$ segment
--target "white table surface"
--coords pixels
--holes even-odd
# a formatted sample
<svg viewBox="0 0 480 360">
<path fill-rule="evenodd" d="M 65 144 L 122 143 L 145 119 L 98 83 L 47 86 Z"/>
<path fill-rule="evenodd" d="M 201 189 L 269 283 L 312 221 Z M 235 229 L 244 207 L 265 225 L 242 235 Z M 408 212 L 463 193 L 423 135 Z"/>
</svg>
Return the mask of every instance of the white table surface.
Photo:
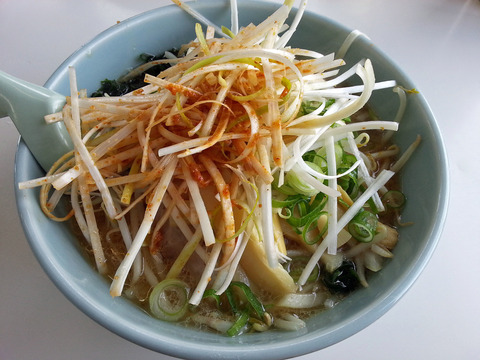
<svg viewBox="0 0 480 360">
<path fill-rule="evenodd" d="M 474 145 L 480 132 L 480 1 L 473 0 L 310 0 L 309 10 L 322 14 L 365 33 L 403 68 L 427 99 L 437 117 L 449 154 L 451 181 L 451 194 L 448 218 L 438 247 L 425 271 L 411 289 L 392 310 L 366 329 L 342 342 L 315 353 L 297 358 L 303 360 L 320 359 L 478 359 L 480 350 L 480 274 L 479 197 L 480 161 Z M 110 359 L 121 360 L 174 359 L 134 345 L 104 329 L 75 308 L 56 288 L 41 269 L 28 246 L 18 218 L 14 196 L 13 169 L 18 134 L 10 118 L 0 119 L 0 323 L 0 360 Z M 171 3 L 167 0 L 86 0 L 78 1 L 56 0 L 0 0 L 0 70 L 41 85 L 65 58 L 99 32 L 121 20 L 141 12 Z"/>
</svg>

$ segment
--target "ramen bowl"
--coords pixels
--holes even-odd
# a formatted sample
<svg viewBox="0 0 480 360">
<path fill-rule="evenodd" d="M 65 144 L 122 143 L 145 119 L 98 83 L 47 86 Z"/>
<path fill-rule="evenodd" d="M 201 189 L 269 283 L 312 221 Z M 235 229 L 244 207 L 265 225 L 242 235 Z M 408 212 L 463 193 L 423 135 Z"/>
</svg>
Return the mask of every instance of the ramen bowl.
<svg viewBox="0 0 480 360">
<path fill-rule="evenodd" d="M 320 313 L 306 320 L 306 327 L 298 331 L 273 331 L 229 337 L 188 328 L 178 324 L 163 322 L 152 317 L 128 299 L 122 297 L 112 298 L 109 293 L 109 281 L 97 273 L 83 251 L 69 224 L 51 221 L 43 214 L 38 201 L 38 189 L 16 190 L 18 209 L 27 239 L 41 266 L 66 297 L 87 315 L 106 328 L 132 342 L 158 352 L 185 359 L 276 359 L 293 357 L 316 351 L 343 340 L 371 324 L 392 307 L 412 285 L 425 267 L 437 244 L 446 215 L 448 196 L 448 180 L 445 150 L 435 119 L 421 93 L 408 94 L 407 109 L 394 141 L 404 150 L 420 134 L 422 138 L 421 145 L 402 171 L 401 186 L 409 199 L 403 213 L 403 219 L 415 224 L 400 229 L 400 240 L 394 251 L 394 258 L 387 262 L 381 272 L 369 277 L 369 287 L 357 290 L 333 308 Z M 68 67 L 73 65 L 76 69 L 79 87 L 92 91 L 98 88 L 101 80 L 108 78 L 117 78 L 136 65 L 139 53 L 156 54 L 181 45 L 195 38 L 194 28 L 195 20 L 177 6 L 168 6 L 147 12 L 120 23 L 100 34 L 68 58 L 49 79 L 44 86 L 63 94 L 69 94 Z M 350 30 L 326 18 L 307 12 L 290 44 L 296 46 L 319 51 L 326 54 L 338 50 Z M 344 60 L 352 64 L 364 57 L 371 58 L 374 67 L 377 81 L 394 79 L 407 90 L 416 86 L 396 65 L 367 39 L 361 36 L 354 43 Z M 20 140 L 16 156 L 15 171 L 15 183 L 43 176 L 43 172 L 24 143 Z M 249 1 L 239 1 L 240 24 L 259 23 L 278 8 L 277 4 Z M 191 5 L 208 18 L 221 25 L 230 23 L 229 1 L 200 1 Z M 393 119 L 398 107 L 398 97 L 389 91 L 379 91 L 371 98 L 371 105 L 380 118 Z"/>
</svg>

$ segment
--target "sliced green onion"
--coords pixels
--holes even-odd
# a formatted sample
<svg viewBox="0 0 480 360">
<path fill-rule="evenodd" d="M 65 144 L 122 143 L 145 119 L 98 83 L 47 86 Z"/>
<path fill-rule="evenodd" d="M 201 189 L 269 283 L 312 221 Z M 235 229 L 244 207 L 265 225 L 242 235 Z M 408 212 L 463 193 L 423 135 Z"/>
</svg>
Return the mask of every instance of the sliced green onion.
<svg viewBox="0 0 480 360">
<path fill-rule="evenodd" d="M 279 188 L 278 183 L 278 176 L 275 176 L 276 174 L 274 176 L 274 180 L 272 183 L 272 188 L 285 195 L 292 195 L 290 196 L 298 195 L 298 194 L 292 187 L 285 183 L 281 186 Z M 280 207 L 282 206 L 278 206 L 276 207 Z"/>
<path fill-rule="evenodd" d="M 291 89 L 291 85 L 292 87 L 290 80 L 288 78 L 284 77 L 282 77 L 281 82 L 281 84 L 288 90 L 286 91 L 290 91 Z"/>
<path fill-rule="evenodd" d="M 347 194 L 352 198 L 356 198 L 359 192 L 359 187 L 357 171 L 356 169 L 338 179 L 338 185 L 340 185 Z M 342 173 L 348 170 L 348 168 L 338 168 L 337 171 L 338 173 Z"/>
<path fill-rule="evenodd" d="M 302 181 L 294 171 L 289 171 L 285 177 L 286 185 L 290 187 L 297 194 L 302 194 L 308 196 L 315 196 L 320 191 L 308 184 Z M 320 173 L 323 173 L 322 169 L 316 164 L 312 162 L 306 161 L 304 162 L 314 170 Z M 324 182 L 320 178 L 319 181 Z"/>
<path fill-rule="evenodd" d="M 302 157 L 304 161 L 308 161 L 308 162 L 316 164 L 321 170 L 322 168 L 322 173 L 324 173 L 328 172 L 327 167 L 327 162 L 325 157 L 318 154 L 315 150 L 311 150 L 311 151 L 306 152 Z"/>
<path fill-rule="evenodd" d="M 254 294 L 250 288 L 249 286 L 242 282 L 233 282 L 230 284 L 230 288 L 231 287 L 235 286 L 242 290 L 247 300 L 253 309 L 260 318 L 262 320 L 265 312 L 264 306 L 262 304 Z"/>
<path fill-rule="evenodd" d="M 227 87 L 227 83 L 225 79 L 224 80 L 223 75 L 224 71 L 222 70 L 221 69 L 218 73 L 217 77 L 218 81 L 219 84 L 223 87 Z"/>
<path fill-rule="evenodd" d="M 224 56 L 222 55 L 219 55 L 215 56 L 209 57 L 200 61 L 196 63 L 184 72 L 184 76 L 185 75 L 196 70 L 213 63 L 217 60 Z"/>
<path fill-rule="evenodd" d="M 378 207 L 377 207 L 373 198 L 369 198 L 371 199 L 367 200 L 367 203 L 369 207 L 371 212 L 375 214 L 378 214 L 379 212 Z"/>
<path fill-rule="evenodd" d="M 344 157 L 344 151 L 342 146 L 337 142 L 334 144 L 335 156 L 336 164 L 342 164 Z M 326 159 L 327 158 L 326 153 L 326 147 L 321 147 L 317 152 L 318 155 L 324 159 Z"/>
<path fill-rule="evenodd" d="M 305 197 L 301 195 L 295 194 L 297 195 L 292 195 L 282 200 L 274 199 L 272 199 L 272 206 L 275 208 L 281 208 L 294 206 L 299 200 L 305 200 Z"/>
<path fill-rule="evenodd" d="M 239 117 L 234 121 L 230 124 L 228 125 L 227 130 L 228 131 L 229 131 L 237 125 L 249 119 L 249 115 L 247 114 L 246 114 Z M 262 115 L 268 111 L 268 107 L 269 106 L 265 105 L 255 110 L 255 112 L 257 116 L 261 116 Z"/>
<path fill-rule="evenodd" d="M 280 97 L 282 100 L 280 104 L 281 105 L 285 104 L 289 99 L 291 94 L 291 89 L 292 85 L 290 81 L 290 80 L 285 77 L 283 77 L 281 81 L 281 83 L 284 87 L 284 89 L 281 94 Z"/>
<path fill-rule="evenodd" d="M 349 168 L 350 167 L 357 161 L 357 159 L 353 154 L 347 153 L 345 152 L 343 156 L 343 157 L 342 161 L 345 166 Z"/>
<path fill-rule="evenodd" d="M 246 181 L 252 188 L 255 192 L 256 193 L 256 197 L 255 202 L 251 210 L 249 210 L 247 206 L 239 202 L 237 202 L 238 205 L 242 207 L 245 212 L 247 212 L 247 216 L 246 217 L 237 231 L 230 237 L 223 240 L 216 240 L 219 242 L 227 242 L 236 238 L 242 233 L 244 232 L 249 222 L 253 216 L 254 212 L 258 205 L 260 197 L 259 191 L 257 186 L 249 181 Z"/>
<path fill-rule="evenodd" d="M 180 116 L 185 123 L 185 124 L 191 128 L 193 127 L 193 125 L 188 117 L 186 116 L 181 103 L 180 97 L 180 93 L 177 93 L 176 96 L 176 107 L 179 112 Z"/>
<path fill-rule="evenodd" d="M 336 163 L 339 164 L 341 163 L 344 157 L 344 151 L 342 146 L 338 142 L 334 144 L 335 154 L 336 159 Z"/>
<path fill-rule="evenodd" d="M 310 113 L 317 109 L 320 105 L 322 103 L 318 102 L 304 101 L 301 105 L 299 115 L 299 117 Z"/>
<path fill-rule="evenodd" d="M 264 87 L 259 90 L 251 94 L 243 96 L 240 95 L 228 94 L 228 97 L 238 102 L 243 102 L 250 101 L 258 97 L 264 93 L 266 89 Z"/>
<path fill-rule="evenodd" d="M 253 312 L 261 319 L 263 320 L 266 313 L 263 305 L 253 293 L 249 286 L 242 282 L 234 281 L 228 287 L 225 292 L 228 302 L 233 312 L 237 317 L 236 321 L 227 331 L 227 335 L 232 336 L 238 335 L 247 324 L 248 323 Z M 233 288 L 234 287 L 240 288 L 248 304 L 242 306 L 242 302 L 236 300 Z"/>
<path fill-rule="evenodd" d="M 293 189 L 294 193 L 301 194 L 308 196 L 312 196 L 319 192 L 318 191 L 318 190 L 310 185 L 303 182 L 302 181 L 294 171 L 289 171 L 285 177 L 286 185 Z"/>
<path fill-rule="evenodd" d="M 217 308 L 220 307 L 221 299 L 220 301 L 220 296 L 216 294 L 216 290 L 214 289 L 209 289 L 204 292 L 202 299 L 208 298 L 212 298 L 216 301 L 217 307 Z"/>
<path fill-rule="evenodd" d="M 283 219 L 287 219 L 291 217 L 292 213 L 291 213 L 290 209 L 286 208 L 283 208 L 283 211 L 279 212 L 278 211 L 278 216 Z"/>
<path fill-rule="evenodd" d="M 305 225 L 302 230 L 302 238 L 303 240 L 306 244 L 311 245 L 315 244 L 321 240 L 326 231 L 327 226 L 319 232 L 314 237 L 310 237 L 308 236 L 311 231 L 319 230 L 317 225 L 319 217 L 324 214 L 328 214 L 326 213 L 328 212 L 322 211 L 317 215 L 313 216 L 309 216 L 308 222 Z"/>
<path fill-rule="evenodd" d="M 403 207 L 405 205 L 406 199 L 405 195 L 400 191 L 396 190 L 391 190 L 387 192 L 382 196 L 382 202 L 387 206 L 391 208 L 396 209 Z"/>
<path fill-rule="evenodd" d="M 154 316 L 162 320 L 171 321 L 177 321 L 183 318 L 187 311 L 188 307 L 188 286 L 183 281 L 176 279 L 168 279 L 162 281 L 155 286 L 149 297 L 149 304 L 151 312 Z"/>
<path fill-rule="evenodd" d="M 259 61 L 256 61 L 256 59 L 250 58 L 240 58 L 232 60 L 232 62 L 244 63 L 245 64 L 250 65 L 253 67 L 254 67 L 263 72 L 263 67 Z"/>
<path fill-rule="evenodd" d="M 357 240 L 361 242 L 368 242 L 372 241 L 373 237 L 375 236 L 375 232 L 377 227 L 378 221 L 377 217 L 372 213 L 368 211 L 361 209 L 348 224 L 348 230 L 353 237 Z"/>
<path fill-rule="evenodd" d="M 243 310 L 240 315 L 235 322 L 227 331 L 227 335 L 232 337 L 233 336 L 238 335 L 241 331 L 247 324 L 249 319 L 250 318 L 249 313 L 247 310 Z"/>
<path fill-rule="evenodd" d="M 348 203 L 341 198 L 339 198 L 338 201 L 338 203 L 342 205 L 345 209 L 347 209 L 351 206 Z"/>
<path fill-rule="evenodd" d="M 235 36 L 235 34 L 228 28 L 224 26 L 222 26 L 221 29 L 223 33 L 233 39 Z"/>
<path fill-rule="evenodd" d="M 230 284 L 226 290 L 225 293 L 226 296 L 229 304 L 234 314 L 238 314 L 240 311 L 237 305 L 234 294 L 232 289 L 231 284 Z"/>
<path fill-rule="evenodd" d="M 196 35 L 202 49 L 205 55 L 208 56 L 210 55 L 210 51 L 209 49 L 200 23 L 196 23 L 195 28 Z"/>
<path fill-rule="evenodd" d="M 320 193 L 316 195 L 313 201 L 308 198 L 299 199 L 293 206 L 289 207 L 292 213 L 292 215 L 287 221 L 297 232 L 302 233 L 299 229 L 311 222 L 311 219 L 317 219 L 322 213 L 327 201 L 327 198 L 324 194 Z"/>
</svg>

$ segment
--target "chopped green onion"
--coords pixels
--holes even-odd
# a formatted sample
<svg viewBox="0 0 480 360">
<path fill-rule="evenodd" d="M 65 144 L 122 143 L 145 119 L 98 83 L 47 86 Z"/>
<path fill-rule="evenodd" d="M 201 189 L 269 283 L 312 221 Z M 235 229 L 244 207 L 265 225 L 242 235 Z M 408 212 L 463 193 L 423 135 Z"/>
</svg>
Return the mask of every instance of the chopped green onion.
<svg viewBox="0 0 480 360">
<path fill-rule="evenodd" d="M 301 194 L 308 196 L 312 196 L 319 192 L 319 191 L 310 185 L 303 182 L 302 181 L 294 171 L 289 171 L 291 172 L 288 172 L 285 178 L 286 182 L 286 186 L 287 184 L 292 190 L 293 188 L 294 193 Z"/>
<path fill-rule="evenodd" d="M 256 185 L 250 182 L 251 181 L 246 181 L 252 188 L 255 192 L 256 193 L 256 197 L 255 202 L 251 210 L 249 210 L 247 206 L 240 203 L 237 204 L 242 207 L 248 213 L 242 224 L 236 232 L 230 237 L 223 240 L 218 240 L 216 241 L 222 242 L 226 242 L 232 240 L 236 238 L 242 233 L 244 232 L 249 222 L 252 218 L 255 210 L 257 208 L 260 197 L 259 191 Z"/>
<path fill-rule="evenodd" d="M 262 320 L 265 312 L 264 306 L 262 304 L 253 293 L 249 286 L 244 283 L 236 281 L 231 283 L 230 286 L 231 287 L 235 286 L 242 290 L 247 300 L 253 309 L 260 318 Z"/>
<path fill-rule="evenodd" d="M 227 331 L 227 335 L 232 337 L 239 334 L 241 331 L 247 324 L 250 317 L 248 312 L 249 311 L 246 310 L 242 311 L 240 315 L 235 322 Z"/>
<path fill-rule="evenodd" d="M 249 115 L 247 114 L 246 114 L 239 117 L 234 121 L 230 124 L 228 125 L 227 130 L 228 131 L 229 131 L 237 125 L 249 119 Z M 268 106 L 266 105 L 264 105 L 255 110 L 255 112 L 257 116 L 261 116 L 262 115 L 268 111 Z"/>
<path fill-rule="evenodd" d="M 220 297 L 220 296 L 216 294 L 216 290 L 214 289 L 209 289 L 204 292 L 202 299 L 208 298 L 212 298 L 216 301 L 217 307 L 220 307 L 220 302 L 221 304 Z"/>
<path fill-rule="evenodd" d="M 300 108 L 299 115 L 300 116 L 306 115 L 318 109 L 322 104 L 322 102 L 318 101 L 303 101 Z M 326 104 L 320 115 L 323 115 L 328 108 L 335 102 L 335 99 L 329 99 Z"/>
<path fill-rule="evenodd" d="M 281 82 L 281 84 L 288 90 L 286 91 L 290 91 L 292 85 L 291 84 L 290 80 L 287 78 L 286 77 L 282 77 Z"/>
<path fill-rule="evenodd" d="M 177 93 L 176 96 L 176 107 L 179 112 L 180 116 L 185 123 L 185 124 L 191 128 L 193 127 L 193 125 L 188 117 L 186 116 L 181 103 L 180 93 Z"/>
<path fill-rule="evenodd" d="M 315 196 L 320 191 L 308 184 L 302 181 L 294 171 L 289 171 L 285 177 L 286 185 L 290 187 L 297 194 L 302 194 L 308 196 Z M 316 164 L 312 162 L 306 161 L 304 162 L 314 170 L 320 173 L 323 173 L 322 169 Z M 319 181 L 324 182 L 320 178 Z"/>
<path fill-rule="evenodd" d="M 351 206 L 348 203 L 341 198 L 339 198 L 338 201 L 338 203 L 342 205 L 342 206 L 347 209 Z"/>
<path fill-rule="evenodd" d="M 272 188 L 285 195 L 293 195 L 291 196 L 298 195 L 298 194 L 290 185 L 285 183 L 281 186 L 279 188 L 278 183 L 278 177 L 274 175 L 274 180 L 272 183 Z M 278 206 L 276 207 L 280 207 L 282 206 Z"/>
<path fill-rule="evenodd" d="M 254 312 L 262 321 L 266 313 L 263 305 L 253 293 L 249 286 L 242 282 L 234 281 L 229 286 L 225 292 L 228 301 L 233 313 L 238 316 L 235 322 L 227 332 L 228 336 L 234 336 L 239 334 L 249 321 Z M 233 289 L 235 287 L 239 288 L 242 292 L 243 296 L 247 300 L 247 304 L 243 306 L 241 301 L 237 301 Z"/>
<path fill-rule="evenodd" d="M 379 212 L 378 207 L 377 207 L 373 198 L 369 198 L 371 199 L 367 200 L 367 203 L 370 209 L 370 213 L 371 212 L 374 214 L 378 214 Z"/>
<path fill-rule="evenodd" d="M 151 313 L 156 317 L 162 320 L 171 321 L 177 321 L 184 317 L 188 308 L 188 286 L 183 281 L 176 279 L 168 279 L 162 281 L 155 286 L 149 297 L 149 302 Z"/>
<path fill-rule="evenodd" d="M 238 314 L 240 311 L 237 305 L 234 294 L 232 289 L 231 284 L 230 284 L 226 290 L 225 293 L 226 296 L 229 304 L 234 314 Z"/>
<path fill-rule="evenodd" d="M 327 213 L 326 211 L 322 211 L 317 215 L 319 216 L 310 216 L 307 223 L 305 225 L 302 230 L 302 238 L 305 243 L 309 245 L 311 245 L 315 244 L 321 240 L 327 229 L 327 225 L 313 237 L 308 235 L 312 231 L 318 230 L 317 221 L 318 223 L 318 218 L 322 215 Z"/>
<path fill-rule="evenodd" d="M 236 62 L 246 64 L 254 67 L 263 72 L 263 67 L 260 62 L 255 59 L 249 58 L 238 58 L 231 61 Z"/>
<path fill-rule="evenodd" d="M 265 92 L 265 88 L 261 88 L 261 89 L 251 94 L 243 96 L 240 95 L 228 94 L 228 97 L 238 102 L 245 102 L 250 101 L 258 97 L 264 93 Z"/>
<path fill-rule="evenodd" d="M 305 198 L 304 196 L 297 194 L 296 195 L 292 195 L 282 200 L 272 199 L 272 206 L 275 208 L 282 208 L 286 207 L 288 208 L 295 205 L 299 200 L 304 200 Z"/>
<path fill-rule="evenodd" d="M 345 166 L 349 168 L 350 167 L 357 161 L 357 158 L 352 154 L 345 152 L 343 156 L 343 157 L 342 161 Z"/>
<path fill-rule="evenodd" d="M 361 209 L 348 224 L 348 230 L 353 237 L 357 240 L 361 242 L 368 242 L 372 241 L 377 227 L 378 221 L 377 217 L 371 212 Z"/>
<path fill-rule="evenodd" d="M 290 96 L 290 93 L 292 85 L 290 81 L 290 80 L 285 77 L 283 77 L 281 81 L 281 83 L 285 88 L 281 94 L 280 96 L 282 99 L 281 103 L 279 104 L 283 104 L 285 103 L 289 100 Z"/>
<path fill-rule="evenodd" d="M 223 33 L 228 36 L 232 39 L 235 37 L 235 34 L 228 28 L 224 26 L 221 27 Z"/>
<path fill-rule="evenodd" d="M 308 244 L 313 244 L 318 242 L 325 233 L 326 229 L 321 229 L 321 231 L 313 237 L 308 236 L 311 230 L 317 229 L 317 221 L 320 216 L 325 213 L 324 208 L 328 198 L 322 193 L 318 193 L 315 197 L 308 197 L 298 194 L 289 196 L 282 200 L 272 199 L 272 206 L 275 208 L 281 208 L 282 212 L 281 217 L 285 219 L 292 227 L 296 233 L 301 234 L 304 241 Z"/>
<path fill-rule="evenodd" d="M 216 55 L 218 56 L 214 56 L 203 59 L 196 63 L 184 72 L 184 76 L 185 75 L 196 70 L 213 63 L 219 59 L 223 57 L 223 55 Z"/>
<path fill-rule="evenodd" d="M 196 23 L 195 28 L 196 35 L 202 49 L 205 55 L 208 56 L 210 55 L 210 51 L 209 49 L 200 23 Z"/>
<path fill-rule="evenodd" d="M 278 212 L 278 216 L 283 219 L 287 219 L 291 217 L 292 214 L 290 210 L 291 209 L 285 208 L 282 210 L 284 211 Z"/>
<path fill-rule="evenodd" d="M 347 194 L 352 198 L 356 198 L 359 192 L 359 187 L 357 171 L 356 169 L 338 179 L 338 185 L 340 185 Z M 348 168 L 340 168 L 336 171 L 339 173 L 342 173 L 348 170 Z"/>
<path fill-rule="evenodd" d="M 323 194 L 319 193 L 314 199 L 311 203 L 310 199 L 302 201 L 303 202 L 298 201 L 295 205 L 299 211 L 299 217 L 289 219 L 289 222 L 292 226 L 301 227 L 305 226 L 311 218 L 318 218 L 322 213 L 327 201 L 327 197 Z"/>
<path fill-rule="evenodd" d="M 299 116 L 301 116 L 306 115 L 316 110 L 321 104 L 321 102 L 315 101 L 303 101 L 300 108 Z"/>
<path fill-rule="evenodd" d="M 387 192 L 382 196 L 382 202 L 387 206 L 391 208 L 396 209 L 403 207 L 405 205 L 406 199 L 405 195 L 400 191 L 396 190 L 391 190 Z"/>
<path fill-rule="evenodd" d="M 338 143 L 338 142 L 334 144 L 335 156 L 336 164 L 340 165 L 341 164 L 343 163 L 344 155 L 345 153 L 342 146 Z M 326 153 L 326 147 L 321 147 L 317 152 L 318 155 L 324 159 L 326 159 L 327 158 Z"/>
<path fill-rule="evenodd" d="M 318 154 L 315 150 L 312 150 L 307 152 L 302 156 L 303 161 L 304 160 L 315 164 L 322 169 L 322 173 L 328 172 L 327 171 L 327 162 L 325 157 Z"/>
</svg>

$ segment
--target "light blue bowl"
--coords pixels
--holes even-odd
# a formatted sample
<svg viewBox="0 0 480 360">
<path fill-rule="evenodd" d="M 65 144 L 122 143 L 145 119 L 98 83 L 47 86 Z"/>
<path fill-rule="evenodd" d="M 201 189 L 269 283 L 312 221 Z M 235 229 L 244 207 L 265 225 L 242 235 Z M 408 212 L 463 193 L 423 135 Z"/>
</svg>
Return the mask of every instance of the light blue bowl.
<svg viewBox="0 0 480 360">
<path fill-rule="evenodd" d="M 404 149 L 419 133 L 423 139 L 422 144 L 404 170 L 402 184 L 404 191 L 410 199 L 403 216 L 404 221 L 414 221 L 415 225 L 400 229 L 400 241 L 394 252 L 395 256 L 381 272 L 370 278 L 370 286 L 354 293 L 333 309 L 324 312 L 308 320 L 306 329 L 296 332 L 270 332 L 229 338 L 224 336 L 187 329 L 177 325 L 156 320 L 124 298 L 110 298 L 109 283 L 92 269 L 92 265 L 86 260 L 67 224 L 59 224 L 46 218 L 39 207 L 37 190 L 16 191 L 19 214 L 30 246 L 45 271 L 65 296 L 86 314 L 105 327 L 122 337 L 152 350 L 181 358 L 196 359 L 279 359 L 297 356 L 324 348 L 351 336 L 376 320 L 395 304 L 412 285 L 426 265 L 438 241 L 446 215 L 448 198 L 448 179 L 446 153 L 438 127 L 428 106 L 421 94 L 409 95 L 406 113 L 395 140 Z M 116 78 L 135 65 L 137 56 L 143 52 L 158 53 L 184 43 L 194 38 L 194 22 L 191 17 L 175 6 L 167 6 L 140 15 L 116 25 L 99 35 L 80 49 L 64 62 L 46 83 L 47 87 L 64 94 L 69 93 L 67 68 L 70 64 L 76 67 L 80 87 L 95 90 L 103 78 Z M 350 30 L 318 15 L 307 13 L 290 44 L 327 53 L 336 51 Z M 377 80 L 394 79 L 408 89 L 416 87 L 403 72 L 368 40 L 362 38 L 356 41 L 347 58 L 348 64 L 365 56 L 372 59 Z M 44 175 L 22 140 L 16 155 L 15 183 Z M 278 8 L 275 4 L 241 0 L 239 7 L 241 24 L 258 23 Z M 200 12 L 220 25 L 229 25 L 230 15 L 228 1 L 201 1 L 192 5 Z M 391 119 L 396 110 L 398 99 L 388 91 L 381 91 L 373 97 L 372 105 L 382 118 Z"/>
</svg>

